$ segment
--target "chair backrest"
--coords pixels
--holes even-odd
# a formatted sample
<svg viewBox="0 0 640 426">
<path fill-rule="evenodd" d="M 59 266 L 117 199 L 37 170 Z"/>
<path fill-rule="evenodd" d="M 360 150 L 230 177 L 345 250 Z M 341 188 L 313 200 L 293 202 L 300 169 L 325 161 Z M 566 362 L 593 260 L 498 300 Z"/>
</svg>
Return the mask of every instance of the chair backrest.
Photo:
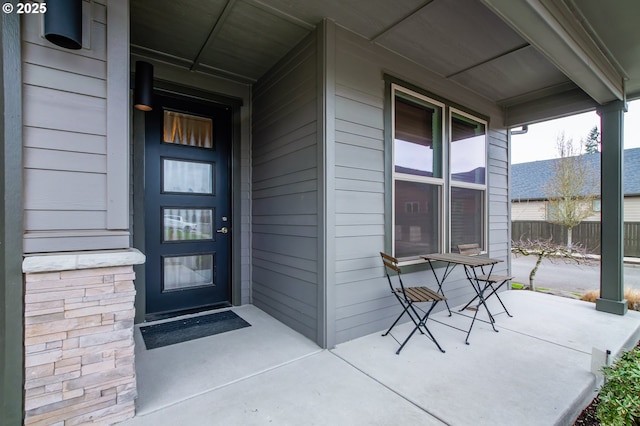
<svg viewBox="0 0 640 426">
<path fill-rule="evenodd" d="M 477 243 L 472 243 L 470 244 L 461 244 L 457 246 L 460 254 L 469 256 L 473 255 L 477 255 L 481 254 L 481 250 L 479 244 Z"/>
<path fill-rule="evenodd" d="M 385 253 L 380 252 L 384 266 L 385 266 L 385 271 L 391 291 L 394 293 L 396 292 L 392 282 L 391 275 L 397 275 L 398 280 L 403 293 L 404 291 L 404 287 L 401 276 L 401 272 L 398 262 L 397 258 L 391 256 Z"/>
</svg>

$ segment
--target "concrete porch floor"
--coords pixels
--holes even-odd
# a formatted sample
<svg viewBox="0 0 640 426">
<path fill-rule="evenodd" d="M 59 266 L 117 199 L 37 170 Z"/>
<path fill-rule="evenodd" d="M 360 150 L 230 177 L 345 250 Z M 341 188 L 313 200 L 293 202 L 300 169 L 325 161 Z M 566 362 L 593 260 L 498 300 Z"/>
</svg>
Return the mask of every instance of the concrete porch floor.
<svg viewBox="0 0 640 426">
<path fill-rule="evenodd" d="M 123 425 L 312 425 L 569 425 L 592 398 L 597 385 L 591 370 L 592 349 L 610 350 L 614 355 L 635 345 L 640 338 L 640 313 L 631 311 L 624 317 L 598 312 L 592 303 L 525 291 L 508 291 L 500 295 L 514 318 L 501 314 L 496 315 L 498 334 L 486 322 L 475 323 L 468 346 L 464 342 L 466 333 L 454 328 L 467 329 L 470 323 L 469 312 L 448 316 L 446 312 L 435 313 L 429 321 L 430 329 L 447 353 L 440 353 L 432 342 L 423 336 L 415 335 L 399 355 L 395 355 L 398 345 L 394 338 L 376 333 L 342 344 L 331 350 L 323 350 L 252 305 L 232 309 L 253 326 L 210 337 L 147 351 L 136 329 L 136 366 L 138 385 L 137 416 Z M 409 324 L 395 327 L 393 334 L 400 342 L 412 330 Z M 493 312 L 499 312 L 493 301 L 489 305 Z"/>
</svg>

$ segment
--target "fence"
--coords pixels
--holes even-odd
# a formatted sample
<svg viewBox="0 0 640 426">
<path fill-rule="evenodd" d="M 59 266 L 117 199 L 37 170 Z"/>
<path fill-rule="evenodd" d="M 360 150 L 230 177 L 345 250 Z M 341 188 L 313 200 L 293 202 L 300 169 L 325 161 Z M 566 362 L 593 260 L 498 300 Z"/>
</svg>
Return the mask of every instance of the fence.
<svg viewBox="0 0 640 426">
<path fill-rule="evenodd" d="M 559 244 L 567 244 L 567 230 L 563 226 L 542 221 L 512 221 L 512 239 L 547 239 L 552 238 L 552 242 Z M 573 228 L 572 238 L 573 243 L 579 243 L 586 248 L 589 253 L 596 254 L 600 254 L 601 232 L 601 226 L 600 222 L 583 222 Z M 640 222 L 625 222 L 623 230 L 624 240 L 624 255 L 628 257 L 640 257 Z"/>
</svg>

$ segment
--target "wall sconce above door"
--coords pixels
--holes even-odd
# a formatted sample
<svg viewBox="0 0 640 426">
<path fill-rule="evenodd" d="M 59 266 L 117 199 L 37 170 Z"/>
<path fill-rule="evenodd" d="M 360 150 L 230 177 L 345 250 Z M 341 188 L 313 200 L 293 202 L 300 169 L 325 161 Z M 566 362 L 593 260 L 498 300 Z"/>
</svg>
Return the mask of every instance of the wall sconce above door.
<svg viewBox="0 0 640 426">
<path fill-rule="evenodd" d="M 78 50 L 82 48 L 82 0 L 56 0 L 47 2 L 47 10 L 44 16 L 44 35 L 47 40 L 56 45 L 68 49 Z"/>
<path fill-rule="evenodd" d="M 134 108 L 144 111 L 152 111 L 153 87 L 153 65 L 147 62 L 141 61 L 137 61 L 136 64 L 134 93 Z"/>
</svg>

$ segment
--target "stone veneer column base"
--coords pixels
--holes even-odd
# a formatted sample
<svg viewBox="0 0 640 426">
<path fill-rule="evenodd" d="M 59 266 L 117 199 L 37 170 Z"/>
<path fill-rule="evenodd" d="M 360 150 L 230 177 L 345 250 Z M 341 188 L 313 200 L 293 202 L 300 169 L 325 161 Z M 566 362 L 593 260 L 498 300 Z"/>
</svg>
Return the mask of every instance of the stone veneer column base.
<svg viewBox="0 0 640 426">
<path fill-rule="evenodd" d="M 135 296 L 133 264 L 144 263 L 144 256 L 135 249 L 119 252 L 105 252 L 49 255 L 26 257 L 23 266 L 25 277 L 25 425 L 49 425 L 112 424 L 133 417 L 135 413 L 134 401 L 137 395 L 134 361 L 134 300 Z"/>
</svg>

